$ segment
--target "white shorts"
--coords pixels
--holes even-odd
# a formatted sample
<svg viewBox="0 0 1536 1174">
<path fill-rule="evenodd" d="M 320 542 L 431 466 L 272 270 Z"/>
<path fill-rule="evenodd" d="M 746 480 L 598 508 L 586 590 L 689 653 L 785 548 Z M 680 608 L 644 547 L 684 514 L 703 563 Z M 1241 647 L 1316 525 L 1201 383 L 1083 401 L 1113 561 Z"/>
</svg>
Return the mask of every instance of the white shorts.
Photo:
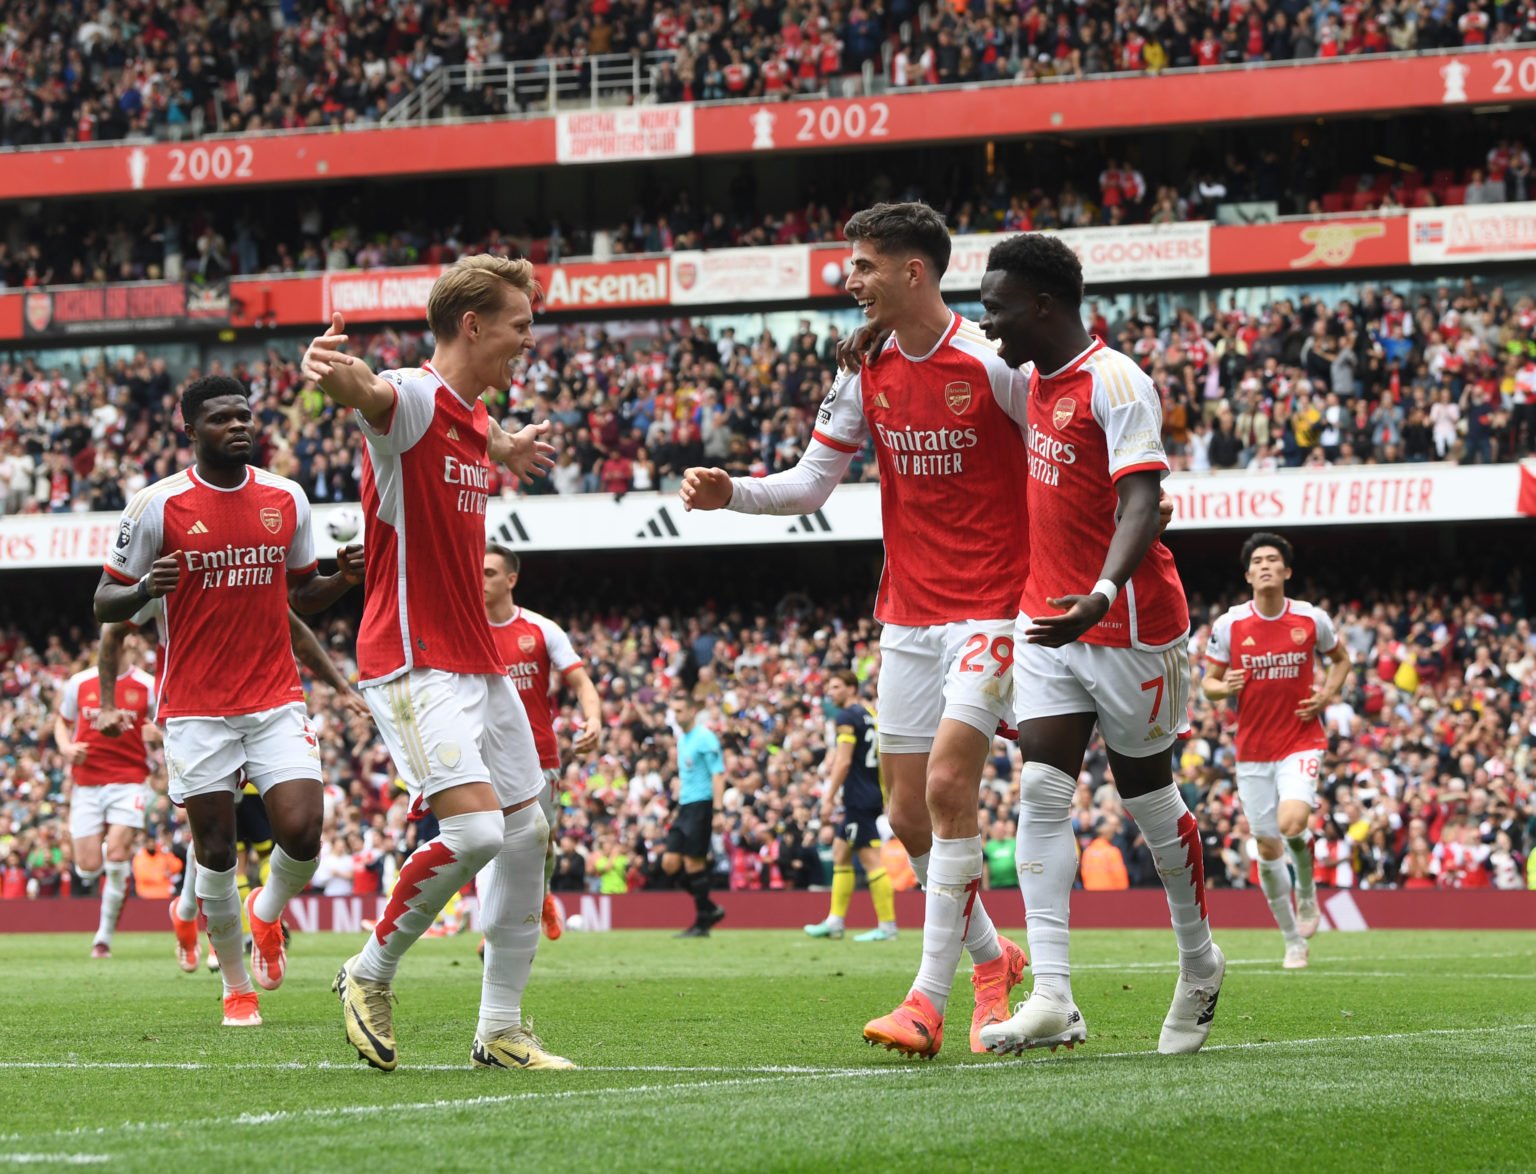
<svg viewBox="0 0 1536 1174">
<path fill-rule="evenodd" d="M 1239 799 L 1252 831 L 1257 836 L 1279 838 L 1278 806 L 1280 802 L 1291 801 L 1302 802 L 1315 809 L 1317 803 L 1317 786 L 1323 752 L 1320 748 L 1295 753 L 1277 762 L 1237 762 L 1236 777 Z"/>
<path fill-rule="evenodd" d="M 417 668 L 387 682 L 366 687 L 362 691 L 399 775 L 405 782 L 414 806 L 442 791 L 469 783 L 490 782 L 503 809 L 535 797 L 547 788 L 526 712 L 509 677 L 502 675 L 476 675 Z"/>
<path fill-rule="evenodd" d="M 1186 638 L 1159 652 L 1075 642 L 1058 648 L 1028 643 L 1024 634 L 1032 621 L 1022 614 L 1017 619 L 1016 637 L 1014 709 L 1018 725 L 1034 719 L 1072 714 L 1093 713 L 1106 746 L 1125 757 L 1145 757 L 1169 751 L 1179 735 L 1190 730 L 1188 708 L 1190 676 Z"/>
<path fill-rule="evenodd" d="M 540 792 L 539 804 L 552 833 L 557 829 L 558 799 L 560 791 L 560 783 L 563 773 L 559 768 L 543 768 L 542 775 L 545 784 Z M 555 841 L 551 835 L 551 845 Z"/>
<path fill-rule="evenodd" d="M 990 737 L 1011 716 L 1013 688 L 1013 622 L 1009 620 L 973 620 L 923 627 L 885 625 L 880 636 L 881 664 L 879 675 L 879 734 L 933 739 L 943 718 L 962 721 Z"/>
<path fill-rule="evenodd" d="M 72 838 L 101 836 L 107 826 L 121 826 L 136 829 L 144 828 L 150 790 L 145 783 L 120 783 L 114 784 L 73 787 L 70 797 L 69 831 Z"/>
<path fill-rule="evenodd" d="M 181 806 L 187 797 L 222 791 L 235 794 L 240 787 L 241 774 L 263 795 L 276 784 L 296 780 L 322 781 L 321 764 L 317 739 L 309 725 L 304 703 L 294 702 L 271 709 L 232 717 L 171 717 L 164 724 L 170 799 Z"/>
</svg>

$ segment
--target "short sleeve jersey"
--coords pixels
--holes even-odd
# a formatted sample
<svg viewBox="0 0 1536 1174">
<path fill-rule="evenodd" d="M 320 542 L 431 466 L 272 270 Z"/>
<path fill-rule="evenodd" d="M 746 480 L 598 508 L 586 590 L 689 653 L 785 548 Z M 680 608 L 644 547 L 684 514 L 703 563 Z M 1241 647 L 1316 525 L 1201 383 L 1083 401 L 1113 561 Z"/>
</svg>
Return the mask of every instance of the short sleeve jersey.
<svg viewBox="0 0 1536 1174">
<path fill-rule="evenodd" d="M 1128 474 L 1153 471 L 1166 476 L 1169 466 L 1161 441 L 1161 402 L 1153 383 L 1133 360 L 1095 340 L 1088 350 L 1059 372 L 1048 376 L 1030 368 L 1028 514 L 1032 558 L 1019 610 L 1030 618 L 1058 612 L 1046 600 L 1087 592 L 1098 577 L 1115 532 L 1119 501 L 1115 483 Z M 1148 650 L 1164 650 L 1186 637 L 1190 625 L 1184 592 L 1171 551 L 1159 540 L 1154 542 L 1102 621 L 1080 638 L 1083 643 Z"/>
<path fill-rule="evenodd" d="M 251 466 L 241 487 L 226 490 L 207 484 L 191 468 L 140 490 L 124 512 L 104 570 L 123 584 L 138 581 L 158 558 L 174 554 L 182 565 L 179 586 L 160 600 L 162 640 L 158 718 L 252 714 L 304 699 L 291 648 L 288 619 L 288 577 L 312 575 L 316 565 L 309 502 L 299 485 Z"/>
<path fill-rule="evenodd" d="M 429 367 L 386 371 L 381 376 L 395 391 L 395 405 L 377 429 L 359 413 L 355 413 L 367 443 L 362 478 L 362 501 L 365 517 L 365 607 L 357 644 L 361 685 L 379 684 L 417 667 L 467 674 L 503 673 L 484 612 L 482 581 L 486 507 L 496 481 L 487 455 L 488 414 L 482 400 L 465 401 Z"/>
<path fill-rule="evenodd" d="M 680 735 L 677 744 L 678 765 L 681 783 L 679 797 L 680 804 L 713 800 L 713 776 L 724 772 L 723 757 L 718 737 L 699 721 L 692 730 Z"/>
<path fill-rule="evenodd" d="M 1335 630 L 1328 615 L 1307 602 L 1289 600 L 1276 618 L 1265 617 L 1251 600 L 1229 610 L 1216 620 L 1204 653 L 1209 661 L 1245 672 L 1245 684 L 1235 700 L 1238 716 L 1236 747 L 1239 762 L 1278 762 L 1295 753 L 1326 748 L 1327 740 L 1322 720 L 1302 721 L 1295 712 L 1313 690 L 1316 654 L 1330 652 L 1338 645 Z"/>
<path fill-rule="evenodd" d="M 1012 616 L 1030 561 L 1024 513 L 1027 455 L 1023 440 L 1027 384 L 1003 362 L 975 324 L 955 315 L 947 332 L 926 356 L 905 355 L 892 335 L 874 365 L 841 375 L 819 409 L 814 438 L 840 451 L 855 452 L 872 440 L 878 463 L 886 560 L 874 613 L 881 622 L 915 627 Z"/>
<path fill-rule="evenodd" d="M 86 747 L 85 759 L 71 768 L 74 786 L 93 786 L 142 782 L 149 772 L 148 756 L 143 738 L 144 726 L 153 718 L 155 703 L 155 683 L 149 675 L 134 666 L 118 676 L 115 694 L 116 707 L 132 716 L 132 725 L 117 737 L 108 737 L 93 728 L 100 711 L 101 693 L 98 670 L 93 667 L 73 675 L 66 684 L 59 711 L 64 719 L 74 724 L 73 739 Z"/>
<path fill-rule="evenodd" d="M 560 768 L 559 750 L 553 727 L 552 696 L 557 690 L 556 673 L 563 681 L 564 674 L 583 665 L 561 627 L 542 615 L 519 607 L 511 619 L 502 624 L 491 624 L 491 632 L 499 658 L 517 689 L 530 722 L 541 765 L 546 770 Z"/>
<path fill-rule="evenodd" d="M 842 802 L 845 810 L 864 811 L 880 811 L 884 805 L 884 796 L 880 785 L 878 755 L 875 737 L 876 727 L 872 712 L 863 705 L 856 705 L 838 711 L 834 717 L 837 744 L 852 746 L 852 760 L 842 788 Z"/>
</svg>

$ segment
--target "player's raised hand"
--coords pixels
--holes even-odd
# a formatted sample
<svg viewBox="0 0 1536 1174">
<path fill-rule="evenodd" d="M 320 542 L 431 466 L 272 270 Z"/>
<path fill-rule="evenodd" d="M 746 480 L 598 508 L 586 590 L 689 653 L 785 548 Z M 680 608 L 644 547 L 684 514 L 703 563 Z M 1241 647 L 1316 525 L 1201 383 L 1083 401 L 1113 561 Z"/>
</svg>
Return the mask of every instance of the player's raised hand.
<svg viewBox="0 0 1536 1174">
<path fill-rule="evenodd" d="M 182 567 L 181 559 L 175 552 L 155 560 L 148 575 L 148 591 L 151 598 L 162 597 L 176 590 L 179 585 Z"/>
<path fill-rule="evenodd" d="M 338 369 L 354 364 L 355 359 L 340 350 L 349 340 L 345 333 L 344 320 L 341 312 L 333 312 L 328 332 L 313 339 L 306 350 L 301 363 L 301 372 L 306 379 L 317 384 L 322 383 Z"/>
<path fill-rule="evenodd" d="M 521 485 L 531 485 L 534 477 L 543 477 L 554 464 L 555 447 L 541 439 L 550 431 L 551 425 L 548 420 L 526 426 L 515 433 L 507 433 L 496 426 L 490 435 L 487 455 L 513 473 Z"/>
<path fill-rule="evenodd" d="M 337 549 L 338 569 L 344 580 L 350 585 L 357 585 L 363 581 L 365 572 L 365 559 L 364 548 L 359 544 L 351 544 Z"/>
<path fill-rule="evenodd" d="M 1060 614 L 1053 616 L 1034 617 L 1026 633 L 1027 642 L 1051 647 L 1060 647 L 1075 641 L 1102 620 L 1109 609 L 1109 600 L 1097 591 L 1085 595 L 1073 595 L 1046 600 L 1050 606 L 1064 609 Z"/>
<path fill-rule="evenodd" d="M 692 467 L 686 470 L 679 492 L 679 496 L 686 511 L 698 510 L 705 511 L 717 510 L 726 507 L 731 500 L 733 489 L 729 475 L 719 468 Z"/>
<path fill-rule="evenodd" d="M 1321 691 L 1314 689 L 1307 698 L 1298 707 L 1295 712 L 1297 717 L 1304 721 L 1310 721 L 1319 717 L 1325 708 L 1328 699 Z"/>
</svg>

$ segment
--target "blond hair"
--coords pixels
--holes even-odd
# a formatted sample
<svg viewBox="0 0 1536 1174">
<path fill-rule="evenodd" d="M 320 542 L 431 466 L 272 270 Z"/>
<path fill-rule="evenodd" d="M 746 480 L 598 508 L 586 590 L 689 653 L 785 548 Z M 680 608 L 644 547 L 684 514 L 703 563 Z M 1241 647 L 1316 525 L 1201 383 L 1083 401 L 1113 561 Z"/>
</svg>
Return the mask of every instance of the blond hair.
<svg viewBox="0 0 1536 1174">
<path fill-rule="evenodd" d="M 504 307 L 505 287 L 510 286 L 524 293 L 532 303 L 543 293 L 534 276 L 534 265 L 526 259 L 515 260 L 487 254 L 462 258 L 444 271 L 434 284 L 427 302 L 428 327 L 439 342 L 448 341 L 458 336 L 463 315 L 471 311 L 481 314 L 493 313 Z"/>
</svg>

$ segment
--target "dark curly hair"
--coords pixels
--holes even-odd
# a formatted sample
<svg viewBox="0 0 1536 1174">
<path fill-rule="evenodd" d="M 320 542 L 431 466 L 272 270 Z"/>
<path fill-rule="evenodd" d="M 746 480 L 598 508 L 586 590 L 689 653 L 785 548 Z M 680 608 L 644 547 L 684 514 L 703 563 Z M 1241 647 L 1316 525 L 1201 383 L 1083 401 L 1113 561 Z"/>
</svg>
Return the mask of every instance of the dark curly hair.
<svg viewBox="0 0 1536 1174">
<path fill-rule="evenodd" d="M 1240 558 L 1240 566 L 1246 571 L 1254 554 L 1259 548 L 1272 547 L 1278 551 L 1286 568 L 1292 568 L 1294 559 L 1294 549 L 1287 539 L 1277 534 L 1268 532 L 1257 532 L 1250 537 L 1243 546 Z"/>
<path fill-rule="evenodd" d="M 209 375 L 195 380 L 183 390 L 180 400 L 182 417 L 186 427 L 192 427 L 205 402 L 211 399 L 229 396 L 248 398 L 249 393 L 244 385 L 236 379 L 223 375 Z"/>
<path fill-rule="evenodd" d="M 1083 296 L 1083 280 L 1081 264 L 1074 250 L 1057 236 L 1043 233 L 1025 233 L 1013 237 L 993 247 L 988 255 L 988 269 L 1010 273 L 1027 282 L 1040 293 L 1047 294 L 1070 307 L 1080 306 Z"/>
<path fill-rule="evenodd" d="M 880 203 L 857 213 L 848 220 L 844 227 L 844 236 L 850 243 L 866 239 L 881 253 L 908 251 L 918 253 L 926 259 L 938 278 L 946 272 L 951 256 L 951 241 L 943 215 L 922 202 Z"/>
</svg>

